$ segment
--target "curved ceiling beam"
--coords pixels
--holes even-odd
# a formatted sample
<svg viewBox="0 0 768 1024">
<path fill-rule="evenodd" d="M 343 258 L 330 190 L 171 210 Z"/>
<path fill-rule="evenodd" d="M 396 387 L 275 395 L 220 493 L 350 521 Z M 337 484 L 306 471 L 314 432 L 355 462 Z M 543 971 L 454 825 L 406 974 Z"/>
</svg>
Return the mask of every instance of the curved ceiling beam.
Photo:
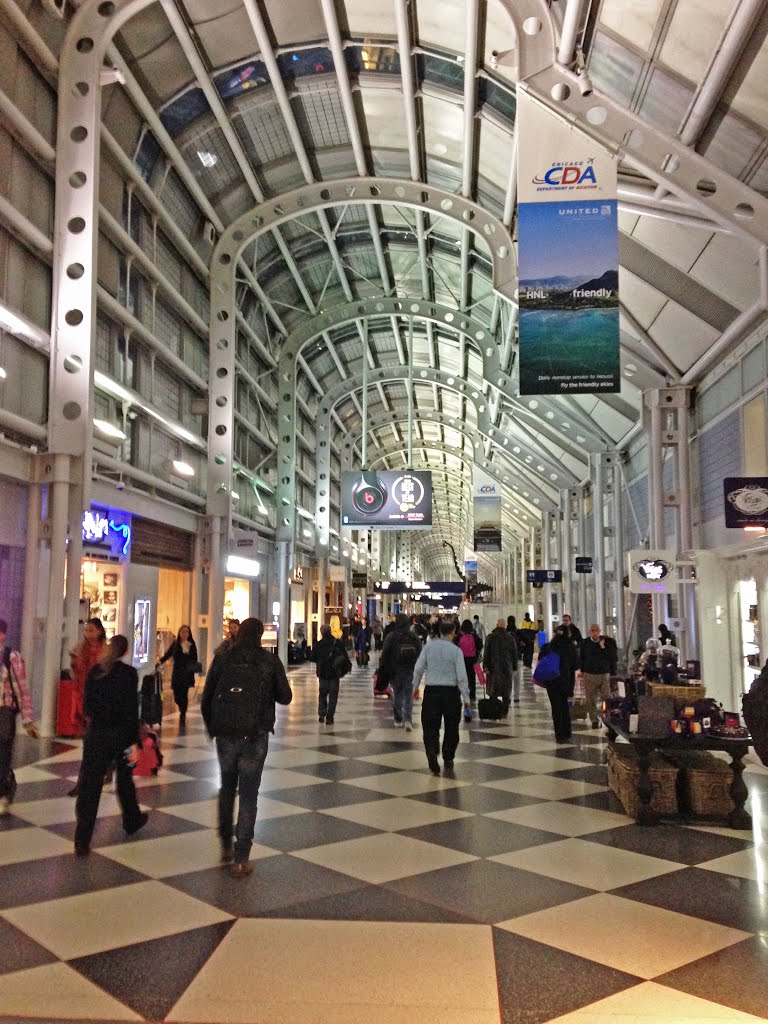
<svg viewBox="0 0 768 1024">
<path fill-rule="evenodd" d="M 525 489 L 528 485 L 527 475 L 521 474 L 520 478 L 524 484 L 522 490 L 514 480 L 514 473 L 521 473 L 521 468 L 507 458 L 507 452 L 496 448 L 497 454 L 504 460 L 504 465 L 481 458 L 480 466 L 503 486 L 509 487 L 514 493 L 514 499 L 526 507 L 527 513 L 538 519 L 541 511 L 533 505 L 530 493 Z M 352 469 L 356 446 L 362 434 L 362 427 L 358 426 L 347 431 L 342 437 L 339 443 L 340 458 L 343 468 Z M 437 412 L 432 414 L 426 422 L 445 426 L 459 433 L 474 445 L 475 431 L 454 417 L 449 417 L 444 413 Z M 469 465 L 475 465 L 476 457 L 468 452 L 445 445 L 441 449 L 433 448 L 433 444 L 441 444 L 420 439 L 414 442 L 414 449 L 444 450 L 444 454 L 464 459 Z M 369 420 L 369 431 L 377 430 L 393 425 L 392 414 L 387 413 Z M 379 457 L 381 451 L 377 451 L 375 459 Z M 525 467 L 527 473 L 531 472 L 529 468 Z"/>
</svg>

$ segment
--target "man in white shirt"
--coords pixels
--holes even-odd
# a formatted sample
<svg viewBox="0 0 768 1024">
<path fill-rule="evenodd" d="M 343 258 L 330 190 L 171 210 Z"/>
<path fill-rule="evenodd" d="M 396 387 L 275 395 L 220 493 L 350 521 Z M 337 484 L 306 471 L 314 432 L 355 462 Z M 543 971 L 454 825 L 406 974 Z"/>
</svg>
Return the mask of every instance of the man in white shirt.
<svg viewBox="0 0 768 1024">
<path fill-rule="evenodd" d="M 455 623 L 451 620 L 442 620 L 440 627 L 440 637 L 424 647 L 415 666 L 413 678 L 414 698 L 418 699 L 421 680 L 425 678 L 425 684 L 421 718 L 424 744 L 429 767 L 433 774 L 440 775 L 441 770 L 437 755 L 440 750 L 440 725 L 444 724 L 442 751 L 445 773 L 453 773 L 454 759 L 459 740 L 459 727 L 462 711 L 462 702 L 467 709 L 470 705 L 470 696 L 464 659 L 460 650 L 453 642 Z"/>
</svg>

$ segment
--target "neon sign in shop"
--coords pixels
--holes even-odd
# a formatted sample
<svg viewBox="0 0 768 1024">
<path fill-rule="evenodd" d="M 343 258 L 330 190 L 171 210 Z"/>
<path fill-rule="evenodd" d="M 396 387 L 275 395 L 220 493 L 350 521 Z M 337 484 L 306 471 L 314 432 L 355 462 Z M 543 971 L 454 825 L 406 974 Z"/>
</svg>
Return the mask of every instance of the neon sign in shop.
<svg viewBox="0 0 768 1024">
<path fill-rule="evenodd" d="M 82 541 L 88 545 L 109 548 L 110 553 L 118 557 L 125 557 L 128 553 L 131 541 L 131 530 L 130 519 L 126 517 L 124 513 L 98 508 L 92 508 L 84 512 L 82 522 Z"/>
</svg>

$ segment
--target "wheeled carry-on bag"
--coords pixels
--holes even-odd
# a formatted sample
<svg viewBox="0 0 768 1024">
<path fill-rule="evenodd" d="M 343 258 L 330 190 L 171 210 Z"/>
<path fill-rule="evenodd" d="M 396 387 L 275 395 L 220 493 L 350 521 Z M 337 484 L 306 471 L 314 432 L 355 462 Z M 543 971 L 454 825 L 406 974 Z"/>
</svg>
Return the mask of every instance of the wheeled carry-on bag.
<svg viewBox="0 0 768 1024">
<path fill-rule="evenodd" d="M 507 713 L 504 708 L 504 704 L 501 698 L 493 695 L 490 678 L 486 679 L 484 675 L 482 679 L 485 696 L 479 699 L 477 705 L 479 720 L 494 721 L 502 719 L 506 717 Z M 478 672 L 478 681 L 482 681 L 480 675 Z"/>
<path fill-rule="evenodd" d="M 141 688 L 141 698 L 140 717 L 141 721 L 149 725 L 161 724 L 162 718 L 162 675 L 160 671 L 143 676 Z"/>
</svg>

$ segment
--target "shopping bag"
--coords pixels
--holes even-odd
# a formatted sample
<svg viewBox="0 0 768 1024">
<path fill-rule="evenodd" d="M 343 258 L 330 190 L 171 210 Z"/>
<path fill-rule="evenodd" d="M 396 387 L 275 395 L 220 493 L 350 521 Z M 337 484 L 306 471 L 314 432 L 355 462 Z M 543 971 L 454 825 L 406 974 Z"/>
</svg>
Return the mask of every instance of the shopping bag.
<svg viewBox="0 0 768 1024">
<path fill-rule="evenodd" d="M 550 652 L 539 660 L 533 673 L 533 682 L 538 685 L 546 687 L 548 683 L 552 681 L 560 676 L 560 655 L 554 652 Z"/>
<path fill-rule="evenodd" d="M 486 686 L 486 679 L 484 671 L 482 666 L 480 663 L 476 663 L 474 666 L 475 675 L 479 684 L 485 688 Z"/>
</svg>

